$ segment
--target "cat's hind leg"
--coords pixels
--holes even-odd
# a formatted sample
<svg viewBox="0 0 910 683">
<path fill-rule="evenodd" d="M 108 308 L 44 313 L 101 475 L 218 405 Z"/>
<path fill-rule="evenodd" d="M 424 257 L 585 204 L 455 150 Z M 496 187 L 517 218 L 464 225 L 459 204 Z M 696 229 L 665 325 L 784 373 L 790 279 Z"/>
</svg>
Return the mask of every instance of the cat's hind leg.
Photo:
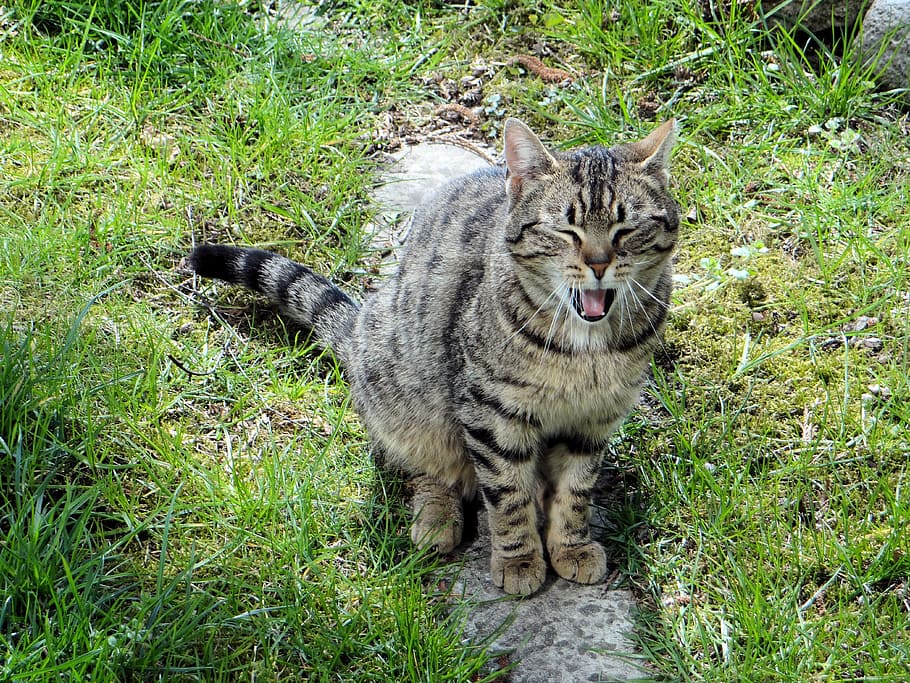
<svg viewBox="0 0 910 683">
<path fill-rule="evenodd" d="M 411 507 L 413 520 L 410 531 L 411 539 L 418 548 L 430 548 L 440 553 L 449 553 L 461 542 L 464 526 L 464 515 L 462 501 L 462 485 L 448 486 L 428 475 L 418 475 L 409 480 L 408 486 L 411 491 Z"/>
<path fill-rule="evenodd" d="M 464 454 L 463 446 L 447 424 L 433 423 L 427 416 L 413 415 L 410 420 L 394 420 L 399 416 L 380 410 L 372 411 L 364 410 L 367 427 L 379 452 L 383 453 L 385 466 L 398 472 L 404 478 L 406 498 L 412 515 L 410 534 L 412 541 L 417 547 L 447 554 L 461 543 L 464 526 L 463 498 L 474 493 L 474 472 Z"/>
</svg>

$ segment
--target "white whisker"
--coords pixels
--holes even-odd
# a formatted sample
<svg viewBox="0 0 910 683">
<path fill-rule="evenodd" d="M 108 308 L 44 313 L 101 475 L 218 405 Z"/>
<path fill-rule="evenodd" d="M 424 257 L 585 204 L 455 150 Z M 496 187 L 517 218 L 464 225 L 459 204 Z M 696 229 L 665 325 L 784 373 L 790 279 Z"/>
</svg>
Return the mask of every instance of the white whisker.
<svg viewBox="0 0 910 683">
<path fill-rule="evenodd" d="M 568 315 L 569 309 L 564 296 L 559 296 L 558 303 L 556 310 L 553 315 L 544 346 L 544 354 L 546 354 L 557 330 L 557 324 L 561 311 L 565 307 Z M 562 293 L 568 294 L 571 300 L 571 288 L 564 280 L 556 290 Z M 563 326 L 568 317 L 567 315 L 563 322 Z"/>
<path fill-rule="evenodd" d="M 639 296 L 630 288 L 628 291 L 641 310 L 662 350 L 667 353 L 663 340 L 655 327 L 652 319 Z M 668 308 L 667 304 L 658 299 L 655 295 L 634 279 L 630 278 L 630 280 L 653 298 L 657 303 L 665 308 Z"/>
<path fill-rule="evenodd" d="M 550 301 L 553 297 L 558 295 L 565 283 L 560 283 L 548 296 L 518 329 L 506 339 L 503 345 L 504 346 L 510 342 L 516 336 L 522 332 Z"/>
<path fill-rule="evenodd" d="M 650 296 L 656 303 L 665 309 L 669 310 L 670 304 L 659 299 L 648 289 L 634 278 L 629 278 L 629 281 L 637 286 Z"/>
<path fill-rule="evenodd" d="M 617 292 L 616 297 L 619 301 L 620 309 L 620 317 L 619 336 L 622 337 L 626 308 L 626 303 L 625 288 L 616 289 Z M 632 313 L 630 308 L 628 312 L 630 323 L 630 328 L 633 328 Z"/>
</svg>

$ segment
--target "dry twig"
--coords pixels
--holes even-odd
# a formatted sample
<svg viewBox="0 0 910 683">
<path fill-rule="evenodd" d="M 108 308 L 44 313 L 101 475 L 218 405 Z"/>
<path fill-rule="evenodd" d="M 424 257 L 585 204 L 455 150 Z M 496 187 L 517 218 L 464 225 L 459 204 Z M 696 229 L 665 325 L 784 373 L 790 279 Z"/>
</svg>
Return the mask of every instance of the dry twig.
<svg viewBox="0 0 910 683">
<path fill-rule="evenodd" d="M 541 60 L 536 57 L 529 55 L 517 55 L 508 60 L 507 65 L 511 66 L 515 64 L 518 64 L 539 77 L 544 81 L 550 83 L 559 83 L 567 81 L 571 82 L 575 79 L 567 71 L 560 69 L 546 66 Z"/>
</svg>

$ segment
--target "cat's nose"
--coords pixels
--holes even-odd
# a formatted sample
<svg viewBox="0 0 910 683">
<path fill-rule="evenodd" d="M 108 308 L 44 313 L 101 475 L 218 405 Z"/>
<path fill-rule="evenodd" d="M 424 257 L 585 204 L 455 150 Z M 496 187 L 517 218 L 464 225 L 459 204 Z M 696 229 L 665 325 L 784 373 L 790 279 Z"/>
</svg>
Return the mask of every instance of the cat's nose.
<svg viewBox="0 0 910 683">
<path fill-rule="evenodd" d="M 609 266 L 611 262 L 607 261 L 605 262 L 586 263 L 594 272 L 596 279 L 601 279 Z"/>
</svg>

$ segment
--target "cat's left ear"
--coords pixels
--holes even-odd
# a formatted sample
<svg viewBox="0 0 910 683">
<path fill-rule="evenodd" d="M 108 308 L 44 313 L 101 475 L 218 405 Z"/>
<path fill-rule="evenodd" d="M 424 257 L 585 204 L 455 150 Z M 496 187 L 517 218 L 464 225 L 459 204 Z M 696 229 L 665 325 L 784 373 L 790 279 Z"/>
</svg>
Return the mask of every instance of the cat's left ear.
<svg viewBox="0 0 910 683">
<path fill-rule="evenodd" d="M 643 170 L 660 179 L 665 187 L 669 182 L 670 175 L 669 166 L 669 159 L 676 140 L 677 125 L 675 119 L 670 119 L 656 129 L 645 138 L 629 145 L 634 157 Z"/>
<path fill-rule="evenodd" d="M 527 125 L 514 118 L 510 118 L 505 122 L 504 131 L 504 153 L 508 170 L 507 191 L 511 200 L 516 199 L 521 193 L 523 188 L 527 183 L 554 172 L 557 167 L 557 162 Z"/>
</svg>

